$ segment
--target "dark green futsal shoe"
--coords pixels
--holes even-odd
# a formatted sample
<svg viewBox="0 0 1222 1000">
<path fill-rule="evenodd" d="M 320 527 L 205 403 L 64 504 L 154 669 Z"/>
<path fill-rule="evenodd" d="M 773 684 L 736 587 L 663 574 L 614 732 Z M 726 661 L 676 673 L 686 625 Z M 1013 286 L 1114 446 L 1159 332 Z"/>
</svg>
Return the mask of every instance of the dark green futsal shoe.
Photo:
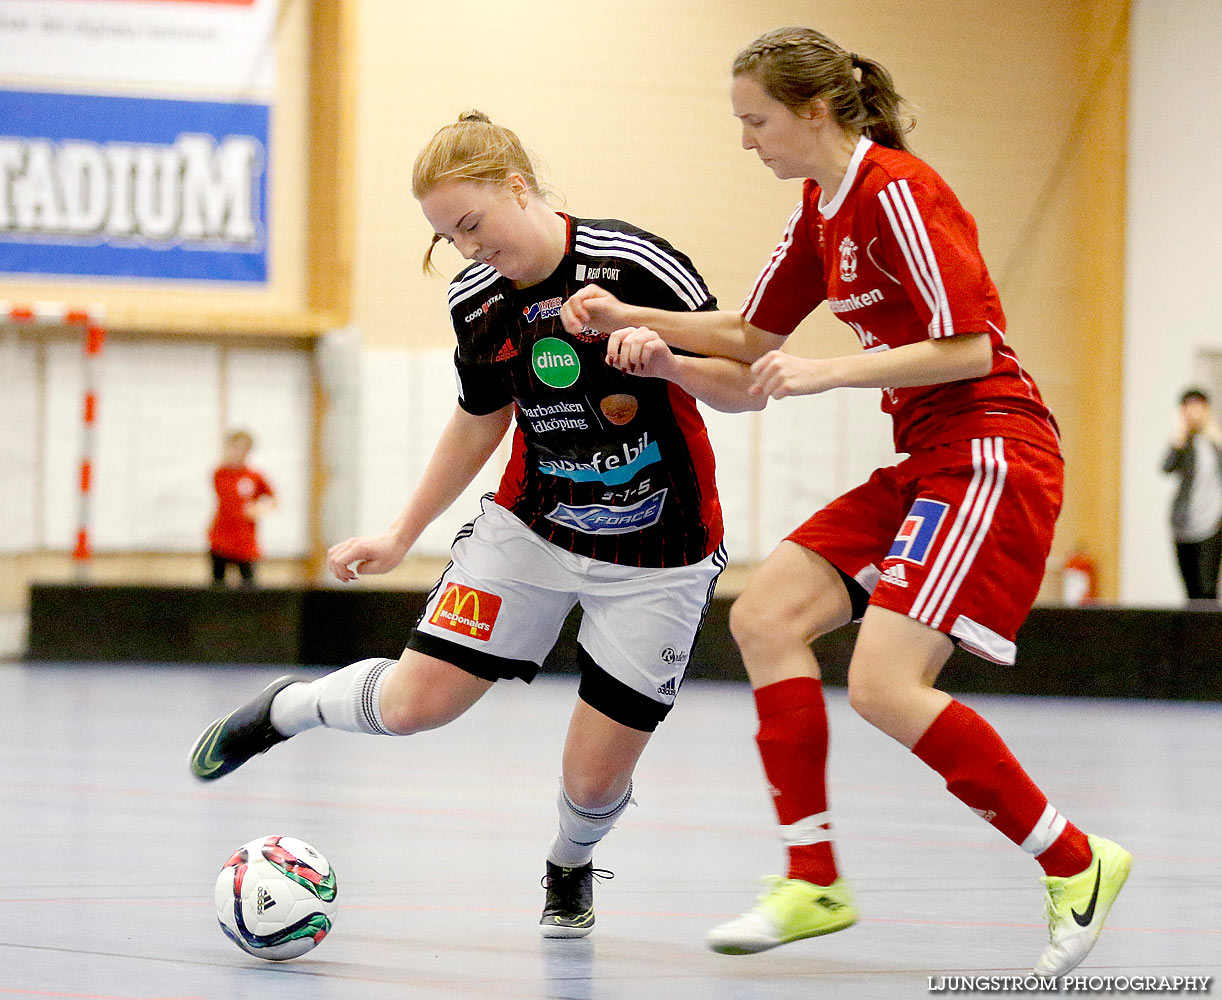
<svg viewBox="0 0 1222 1000">
<path fill-rule="evenodd" d="M 190 772 L 199 780 L 208 781 L 217 779 L 236 769 L 253 757 L 288 739 L 273 728 L 270 721 L 270 710 L 273 699 L 283 689 L 300 680 L 290 675 L 276 679 L 254 698 L 227 715 L 210 723 L 197 740 L 190 755 Z"/>
<path fill-rule="evenodd" d="M 584 937 L 590 933 L 595 923 L 593 903 L 593 882 L 596 877 L 601 880 L 615 877 L 610 871 L 594 869 L 591 863 L 576 867 L 562 867 L 547 861 L 546 873 L 541 883 L 546 890 L 545 906 L 540 922 L 541 934 L 545 937 Z"/>
</svg>

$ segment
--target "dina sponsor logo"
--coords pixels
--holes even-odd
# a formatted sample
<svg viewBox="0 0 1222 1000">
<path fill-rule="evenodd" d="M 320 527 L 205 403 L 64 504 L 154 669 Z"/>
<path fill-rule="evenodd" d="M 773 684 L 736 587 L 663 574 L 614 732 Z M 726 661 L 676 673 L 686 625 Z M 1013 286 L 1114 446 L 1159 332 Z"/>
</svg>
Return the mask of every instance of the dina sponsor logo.
<svg viewBox="0 0 1222 1000">
<path fill-rule="evenodd" d="M 532 350 L 532 368 L 541 382 L 553 388 L 566 388 L 573 385 L 578 379 L 581 369 L 580 361 L 574 348 L 560 338 L 546 337 L 537 341 Z"/>
</svg>

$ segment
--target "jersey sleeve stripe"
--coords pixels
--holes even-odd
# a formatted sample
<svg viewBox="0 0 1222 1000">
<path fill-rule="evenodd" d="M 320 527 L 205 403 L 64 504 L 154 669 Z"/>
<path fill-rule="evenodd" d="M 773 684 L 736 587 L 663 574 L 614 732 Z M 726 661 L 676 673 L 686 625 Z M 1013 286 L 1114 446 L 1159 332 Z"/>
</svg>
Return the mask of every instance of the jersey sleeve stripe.
<svg viewBox="0 0 1222 1000">
<path fill-rule="evenodd" d="M 495 282 L 500 276 L 499 272 L 489 266 L 481 266 L 482 270 L 477 274 L 470 274 L 461 281 L 452 284 L 448 293 L 448 305 L 452 309 L 461 302 L 475 295 Z"/>
<path fill-rule="evenodd" d="M 637 247 L 613 246 L 597 243 L 579 236 L 575 243 L 575 248 L 588 256 L 632 260 L 648 270 L 670 287 L 689 309 L 696 310 L 708 297 L 702 292 L 693 295 L 688 284 L 675 276 L 667 269 L 661 266 L 656 259 L 648 256 Z"/>
<path fill-rule="evenodd" d="M 590 227 L 580 226 L 574 246 L 586 254 L 601 257 L 628 256 L 627 251 L 636 251 L 635 259 L 660 277 L 666 273 L 685 290 L 686 294 L 681 296 L 693 310 L 700 307 L 709 297 L 700 280 L 675 258 L 650 241 L 627 233 L 594 229 Z"/>
<path fill-rule="evenodd" d="M 620 242 L 601 242 L 579 235 L 574 245 L 577 250 L 592 257 L 615 258 L 634 261 L 652 273 L 668 286 L 690 310 L 697 310 L 707 299 L 707 294 L 698 288 L 693 294 L 692 286 L 683 272 L 663 266 L 661 259 L 649 254 L 641 246 L 631 245 Z"/>
<path fill-rule="evenodd" d="M 921 261 L 916 255 L 912 237 L 910 223 L 906 216 L 905 208 L 899 199 L 895 189 L 896 185 L 892 184 L 883 189 L 879 194 L 880 202 L 891 225 L 893 233 L 908 265 L 909 271 L 931 314 L 930 332 L 933 337 L 941 334 L 935 332 L 935 325 L 939 317 L 939 312 L 931 283 Z"/>
<path fill-rule="evenodd" d="M 750 323 L 757 310 L 769 282 L 786 255 L 792 244 L 797 224 L 802 215 L 804 205 L 800 204 L 788 221 L 782 239 L 774 251 L 770 260 L 761 271 L 751 293 L 744 303 L 740 311 L 744 320 Z"/>
<path fill-rule="evenodd" d="M 951 334 L 949 304 L 946 299 L 937 265 L 922 222 L 905 181 L 900 180 L 888 185 L 879 194 L 879 199 L 914 280 L 930 312 L 929 336 L 936 339 Z"/>
<path fill-rule="evenodd" d="M 943 335 L 953 335 L 954 331 L 950 310 L 949 300 L 945 290 L 937 260 L 928 233 L 913 197 L 907 179 L 898 182 L 905 202 L 909 207 L 911 216 L 935 285 L 935 296 L 940 305 L 942 315 Z"/>
<path fill-rule="evenodd" d="M 587 226 L 581 226 L 578 231 L 578 238 L 588 245 L 613 246 L 618 242 L 626 243 L 638 248 L 645 255 L 655 258 L 661 266 L 678 279 L 687 287 L 694 298 L 703 302 L 708 296 L 701 279 L 674 256 L 655 243 L 634 234 L 615 231 L 600 230 Z"/>
</svg>

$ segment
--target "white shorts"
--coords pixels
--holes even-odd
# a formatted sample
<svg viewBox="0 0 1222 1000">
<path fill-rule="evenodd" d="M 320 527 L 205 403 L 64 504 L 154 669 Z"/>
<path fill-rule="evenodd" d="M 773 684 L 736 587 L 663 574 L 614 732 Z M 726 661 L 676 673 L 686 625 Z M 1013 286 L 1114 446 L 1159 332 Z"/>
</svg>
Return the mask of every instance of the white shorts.
<svg viewBox="0 0 1222 1000">
<path fill-rule="evenodd" d="M 643 568 L 603 562 L 571 553 L 544 540 L 508 511 L 485 496 L 481 515 L 461 530 L 452 545 L 450 563 L 430 595 L 407 646 L 489 680 L 518 677 L 530 682 L 541 666 L 573 605 L 580 602 L 583 612 L 578 638 L 582 678 L 579 693 L 588 704 L 624 725 L 650 732 L 672 707 L 726 557 L 722 546 L 698 564 L 669 568 Z"/>
</svg>

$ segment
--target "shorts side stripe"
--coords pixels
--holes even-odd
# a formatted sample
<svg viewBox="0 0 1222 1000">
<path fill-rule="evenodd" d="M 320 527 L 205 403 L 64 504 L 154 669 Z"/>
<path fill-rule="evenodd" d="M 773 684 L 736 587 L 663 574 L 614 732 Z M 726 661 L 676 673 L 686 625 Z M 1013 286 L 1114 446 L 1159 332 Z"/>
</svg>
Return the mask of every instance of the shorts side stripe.
<svg viewBox="0 0 1222 1000">
<path fill-rule="evenodd" d="M 973 563 L 979 549 L 990 528 L 998 504 L 1004 489 L 1008 468 L 1003 451 L 1004 440 L 999 437 L 992 439 L 993 449 L 993 459 L 996 469 L 996 477 L 985 507 L 982 518 L 964 558 L 963 558 L 932 623 L 933 627 L 938 627 L 957 593 L 968 570 Z M 989 442 L 986 439 L 985 448 L 987 452 Z"/>
<path fill-rule="evenodd" d="M 974 474 L 963 501 L 960 505 L 954 522 L 908 615 L 927 624 L 924 614 L 925 603 L 929 600 L 963 528 L 969 510 L 978 492 L 983 474 L 980 458 L 980 441 L 974 438 L 971 443 Z"/>
<path fill-rule="evenodd" d="M 920 620 L 936 629 L 942 619 L 938 609 L 943 603 L 943 597 L 951 586 L 975 538 L 996 483 L 996 468 L 989 439 L 974 439 L 973 444 L 974 465 L 979 459 L 984 471 L 983 484 L 970 504 L 965 503 L 965 508 L 970 508 L 964 530 L 954 546 L 949 558 L 932 590 Z"/>
<path fill-rule="evenodd" d="M 921 620 L 934 627 L 932 619 L 945 591 L 952 579 L 978 525 L 982 510 L 993 483 L 995 470 L 991 460 L 991 454 L 985 440 L 973 440 L 974 461 L 978 453 L 984 472 L 983 483 L 970 504 L 965 504 L 968 514 L 964 529 L 951 550 L 949 558 L 932 591 Z"/>
</svg>

